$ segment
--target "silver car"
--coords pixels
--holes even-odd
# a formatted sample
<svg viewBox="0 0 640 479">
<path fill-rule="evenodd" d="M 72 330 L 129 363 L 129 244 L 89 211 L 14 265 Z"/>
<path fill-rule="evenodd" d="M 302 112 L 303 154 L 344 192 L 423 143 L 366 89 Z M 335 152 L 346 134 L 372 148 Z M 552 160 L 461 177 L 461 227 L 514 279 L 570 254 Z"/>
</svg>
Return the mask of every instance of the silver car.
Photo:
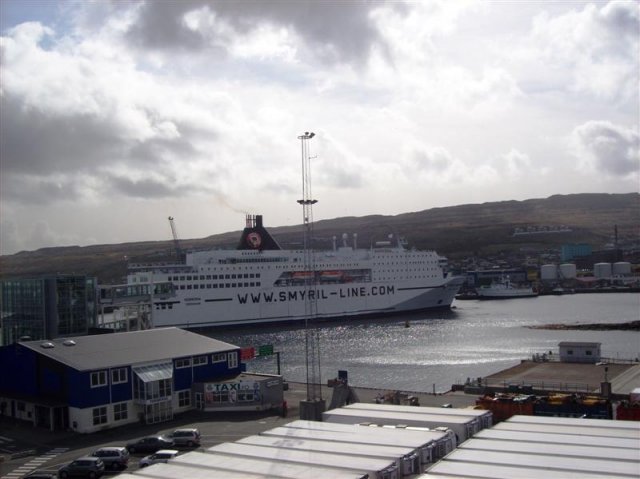
<svg viewBox="0 0 640 479">
<path fill-rule="evenodd" d="M 186 447 L 200 446 L 200 438 L 201 436 L 199 430 L 195 428 L 181 428 L 173 431 L 169 436 L 173 441 L 175 446 L 188 446 Z"/>
<path fill-rule="evenodd" d="M 165 450 L 160 450 L 155 453 L 151 455 L 147 456 L 140 460 L 139 465 L 140 468 L 146 467 L 154 464 L 161 463 L 166 463 L 177 455 L 180 451 L 167 449 Z"/>
<path fill-rule="evenodd" d="M 112 447 L 104 447 L 95 451 L 90 455 L 92 456 L 101 458 L 105 465 L 105 468 L 110 469 L 123 469 L 127 467 L 130 456 L 128 450 L 124 447 L 110 446 Z"/>
</svg>

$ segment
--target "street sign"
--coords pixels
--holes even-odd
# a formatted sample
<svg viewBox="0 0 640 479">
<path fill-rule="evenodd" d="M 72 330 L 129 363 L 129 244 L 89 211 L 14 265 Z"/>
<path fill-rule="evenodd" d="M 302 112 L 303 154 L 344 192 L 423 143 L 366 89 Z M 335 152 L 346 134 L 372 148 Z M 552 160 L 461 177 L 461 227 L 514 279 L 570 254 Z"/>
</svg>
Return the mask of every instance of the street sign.
<svg viewBox="0 0 640 479">
<path fill-rule="evenodd" d="M 261 356 L 268 356 L 273 355 L 274 351 L 273 350 L 273 346 L 274 345 L 271 344 L 267 345 L 263 345 L 259 346 L 258 351 L 258 355 Z"/>
<path fill-rule="evenodd" d="M 241 348 L 241 352 L 240 357 L 242 361 L 247 361 L 252 359 L 256 356 L 254 347 L 247 347 L 245 348 Z"/>
</svg>

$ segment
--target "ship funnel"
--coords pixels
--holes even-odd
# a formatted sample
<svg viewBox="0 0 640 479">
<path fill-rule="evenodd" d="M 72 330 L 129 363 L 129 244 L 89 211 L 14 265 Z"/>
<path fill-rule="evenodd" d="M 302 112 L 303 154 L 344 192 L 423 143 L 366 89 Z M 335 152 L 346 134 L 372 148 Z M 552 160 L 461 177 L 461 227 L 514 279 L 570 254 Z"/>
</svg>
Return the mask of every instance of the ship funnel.
<svg viewBox="0 0 640 479">
<path fill-rule="evenodd" d="M 343 242 L 343 246 L 346 247 L 347 247 L 347 243 L 348 235 L 347 233 L 343 233 L 342 238 Z"/>
<path fill-rule="evenodd" d="M 353 248 L 356 249 L 357 249 L 357 239 L 358 235 L 359 234 L 355 233 L 353 235 Z"/>
<path fill-rule="evenodd" d="M 333 250 L 336 251 L 337 249 L 337 237 L 334 235 L 332 239 L 333 241 Z"/>
</svg>

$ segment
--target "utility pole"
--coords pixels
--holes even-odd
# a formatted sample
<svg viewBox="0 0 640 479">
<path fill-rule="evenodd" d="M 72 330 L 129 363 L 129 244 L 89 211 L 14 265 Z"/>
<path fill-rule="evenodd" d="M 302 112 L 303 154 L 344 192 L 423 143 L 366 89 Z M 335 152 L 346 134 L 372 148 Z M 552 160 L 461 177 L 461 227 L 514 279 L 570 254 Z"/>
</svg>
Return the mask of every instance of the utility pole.
<svg viewBox="0 0 640 479">
<path fill-rule="evenodd" d="M 307 399 L 300 402 L 300 418 L 306 420 L 313 420 L 320 421 L 326 405 L 322 398 L 321 381 L 319 336 L 313 320 L 317 315 L 317 275 L 312 241 L 313 237 L 313 205 L 318 201 L 312 198 L 311 185 L 311 175 L 309 147 L 309 142 L 316 134 L 312 132 L 306 132 L 297 138 L 301 140 L 302 182 L 302 199 L 297 201 L 303 207 L 303 229 L 304 270 L 307 275 L 305 281 L 305 338 Z"/>
</svg>

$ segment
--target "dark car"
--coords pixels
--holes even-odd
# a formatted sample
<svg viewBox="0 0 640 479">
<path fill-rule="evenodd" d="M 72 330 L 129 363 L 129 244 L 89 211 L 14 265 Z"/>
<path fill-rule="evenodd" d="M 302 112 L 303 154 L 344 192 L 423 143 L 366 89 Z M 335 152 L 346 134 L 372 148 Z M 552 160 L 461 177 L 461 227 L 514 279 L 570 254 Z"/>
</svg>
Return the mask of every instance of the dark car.
<svg viewBox="0 0 640 479">
<path fill-rule="evenodd" d="M 166 449 L 171 448 L 174 444 L 173 440 L 165 436 L 148 436 L 127 444 L 126 449 L 131 453 L 143 452 L 146 453 L 152 453 L 162 449 Z"/>
<path fill-rule="evenodd" d="M 99 478 L 104 474 L 105 468 L 104 462 L 99 457 L 86 456 L 77 459 L 61 468 L 58 473 L 59 477 L 63 479 L 71 477 L 83 477 L 93 479 Z"/>
</svg>

